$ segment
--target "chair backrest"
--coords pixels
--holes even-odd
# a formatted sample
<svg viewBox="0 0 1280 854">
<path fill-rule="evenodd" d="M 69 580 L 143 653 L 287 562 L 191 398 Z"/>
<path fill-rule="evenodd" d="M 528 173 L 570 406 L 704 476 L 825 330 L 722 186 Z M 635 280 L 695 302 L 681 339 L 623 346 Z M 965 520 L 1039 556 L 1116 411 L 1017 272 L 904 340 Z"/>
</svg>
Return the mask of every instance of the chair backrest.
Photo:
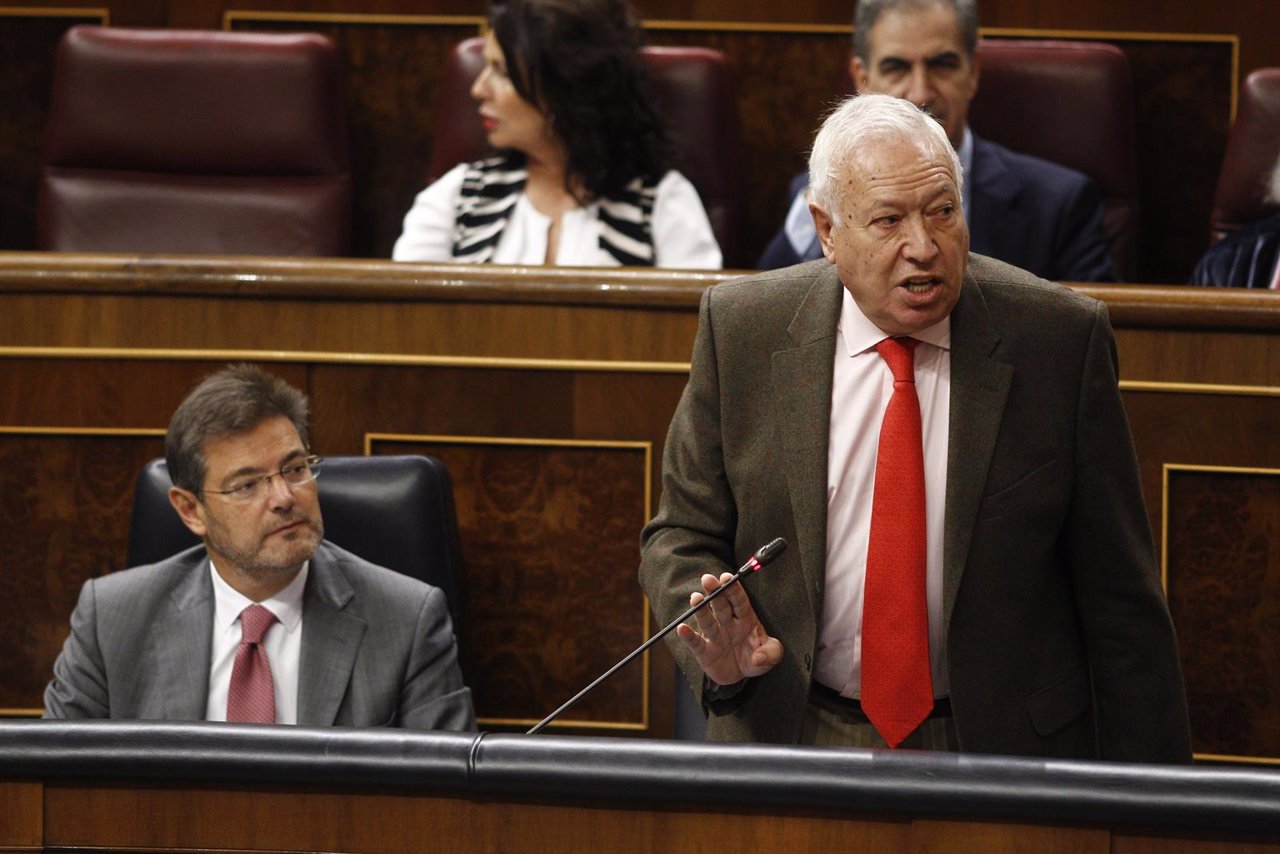
<svg viewBox="0 0 1280 854">
<path fill-rule="evenodd" d="M 443 462 L 428 456 L 372 456 L 368 457 L 325 457 L 317 482 L 326 539 L 371 562 L 424 581 L 442 589 L 447 597 L 455 629 L 459 631 L 461 608 L 459 589 L 461 562 L 451 480 Z M 201 542 L 182 522 L 166 497 L 172 485 L 164 459 L 154 459 L 145 466 L 138 477 L 130 523 L 127 565 L 134 566 L 157 562 Z"/>
<path fill-rule="evenodd" d="M 641 51 L 651 71 L 655 94 L 676 152 L 675 166 L 693 183 L 700 195 L 727 266 L 743 265 L 741 236 L 742 216 L 742 144 L 733 74 L 722 52 L 702 47 L 644 47 Z M 482 158 L 489 149 L 475 103 L 468 94 L 472 83 L 483 66 L 483 38 L 471 38 L 456 45 L 448 60 L 437 100 L 438 112 L 427 179 L 431 182 L 457 164 Z"/>
<path fill-rule="evenodd" d="M 335 256 L 349 254 L 352 189 L 342 66 L 332 41 L 318 34 L 261 34 L 82 26 L 71 27 L 59 44 L 37 203 L 37 247 L 46 250 Z"/>
<path fill-rule="evenodd" d="M 1137 275 L 1138 188 L 1132 72 L 1126 55 L 1116 46 L 1102 43 L 1049 40 L 983 40 L 979 43 L 978 60 L 981 75 L 977 93 L 970 107 L 970 124 L 974 132 L 1018 152 L 1029 154 L 1078 170 L 1093 179 L 1105 195 L 1104 230 L 1121 281 L 1133 281 Z"/>
<path fill-rule="evenodd" d="M 1229 132 L 1226 148 L 1215 191 L 1210 224 L 1210 239 L 1216 241 L 1231 231 L 1277 212 L 1280 205 L 1266 198 L 1270 178 L 1280 156 L 1280 68 L 1262 68 L 1251 73 L 1246 79 L 1240 96 L 1235 120 Z"/>
</svg>

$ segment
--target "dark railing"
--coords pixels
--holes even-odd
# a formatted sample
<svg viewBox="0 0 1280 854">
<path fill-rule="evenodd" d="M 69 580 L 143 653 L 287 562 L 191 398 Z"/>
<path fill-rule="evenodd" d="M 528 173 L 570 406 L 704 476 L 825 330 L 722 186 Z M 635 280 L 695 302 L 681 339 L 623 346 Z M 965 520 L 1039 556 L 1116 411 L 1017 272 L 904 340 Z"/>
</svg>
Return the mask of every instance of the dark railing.
<svg viewBox="0 0 1280 854">
<path fill-rule="evenodd" d="M 1280 834 L 1280 770 L 1193 766 L 1181 767 L 922 752 L 720 744 L 603 738 L 276 727 L 196 723 L 10 721 L 0 723 L 0 779 L 17 780 L 223 784 L 413 790 L 442 793 L 454 798 L 494 798 L 637 803 L 652 808 L 697 805 L 700 809 L 802 809 L 838 815 L 867 813 L 1013 820 L 1033 823 L 1161 828 L 1165 832 L 1229 829 L 1234 834 Z"/>
</svg>

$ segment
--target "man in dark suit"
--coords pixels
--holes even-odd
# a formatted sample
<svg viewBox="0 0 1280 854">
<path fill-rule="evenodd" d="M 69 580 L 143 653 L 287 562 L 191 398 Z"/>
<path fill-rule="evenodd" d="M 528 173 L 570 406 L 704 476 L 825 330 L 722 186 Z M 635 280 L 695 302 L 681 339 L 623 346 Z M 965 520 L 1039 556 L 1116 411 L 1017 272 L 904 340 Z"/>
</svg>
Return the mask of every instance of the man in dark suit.
<svg viewBox="0 0 1280 854">
<path fill-rule="evenodd" d="M 976 0 L 860 0 L 855 11 L 854 53 L 848 71 L 858 91 L 883 93 L 905 98 L 930 111 L 942 123 L 961 158 L 967 187 L 965 217 L 969 224 L 972 250 L 1007 262 L 1054 281 L 1113 281 L 1114 275 L 1102 229 L 1102 196 L 1098 187 L 1083 174 L 1047 161 L 1012 151 L 973 134 L 967 124 L 969 105 L 977 90 L 980 75 L 976 59 L 978 20 Z M 821 250 L 804 194 L 809 178 L 807 172 L 792 179 L 788 217 L 757 263 L 761 269 L 774 269 L 821 257 Z"/>
<path fill-rule="evenodd" d="M 176 410 L 166 436 L 166 457 L 173 486 L 168 496 L 181 519 L 205 543 L 164 561 L 87 581 L 71 619 L 71 629 L 45 694 L 45 717 L 231 721 L 468 730 L 475 727 L 470 691 L 463 683 L 447 605 L 441 590 L 365 561 L 324 540 L 316 485 L 320 459 L 308 453 L 306 397 L 276 377 L 250 366 L 236 366 L 207 377 Z"/>
<path fill-rule="evenodd" d="M 846 101 L 824 124 L 811 155 L 812 209 L 826 260 L 715 286 L 704 294 L 689 381 L 667 435 L 660 508 L 642 535 L 641 581 L 661 623 L 713 590 L 758 547 L 780 535 L 791 545 L 776 562 L 726 591 L 671 638 L 671 646 L 709 718 L 708 735 L 715 740 L 882 746 L 1158 762 L 1190 760 L 1189 726 L 1175 636 L 1158 577 L 1133 447 L 1118 390 L 1114 343 L 1104 304 L 968 250 L 958 162 L 941 127 L 907 100 L 864 94 Z M 887 454 L 881 424 L 904 386 L 911 386 L 916 437 Z M 884 726 L 885 684 L 910 686 L 910 714 Z M 884 473 L 905 448 L 920 460 L 916 474 Z M 904 376 L 880 350 L 890 342 L 915 358 Z M 877 549 L 877 531 L 886 521 L 915 531 Z M 893 611 L 883 609 L 883 584 L 909 580 Z M 868 651 L 872 623 L 894 636 Z"/>
</svg>

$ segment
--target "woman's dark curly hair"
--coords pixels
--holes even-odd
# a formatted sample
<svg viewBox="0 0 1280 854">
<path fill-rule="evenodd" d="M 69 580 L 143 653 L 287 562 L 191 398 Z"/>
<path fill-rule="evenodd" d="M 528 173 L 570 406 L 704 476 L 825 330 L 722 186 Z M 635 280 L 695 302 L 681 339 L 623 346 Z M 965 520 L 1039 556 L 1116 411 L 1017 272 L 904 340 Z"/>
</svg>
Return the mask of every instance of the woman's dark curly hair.
<svg viewBox="0 0 1280 854">
<path fill-rule="evenodd" d="M 652 99 L 648 69 L 638 50 L 643 39 L 626 3 L 621 0 L 493 0 L 489 23 L 505 58 L 508 73 L 519 95 L 545 113 L 567 150 L 566 186 L 574 193 L 575 182 L 592 199 L 615 194 L 637 177 L 656 181 L 668 170 L 671 154 L 665 128 Z"/>
</svg>

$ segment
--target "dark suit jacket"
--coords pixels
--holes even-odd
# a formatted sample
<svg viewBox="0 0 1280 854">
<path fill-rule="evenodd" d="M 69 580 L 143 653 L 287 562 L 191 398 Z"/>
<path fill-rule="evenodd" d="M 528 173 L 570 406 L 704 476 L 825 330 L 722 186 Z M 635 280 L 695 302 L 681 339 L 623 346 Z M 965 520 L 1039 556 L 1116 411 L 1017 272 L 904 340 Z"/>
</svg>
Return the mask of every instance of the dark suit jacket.
<svg viewBox="0 0 1280 854">
<path fill-rule="evenodd" d="M 472 700 L 457 663 L 456 644 L 443 593 L 435 587 L 369 563 L 324 540 L 311 560 L 304 593 L 297 724 L 309 726 L 397 726 L 425 729 L 474 730 Z M 71 620 L 71 632 L 54 667 L 54 677 L 45 693 L 45 718 L 107 718 L 188 721 L 205 718 L 210 664 L 214 597 L 204 546 L 197 546 L 161 562 L 86 581 Z"/>
<path fill-rule="evenodd" d="M 1174 632 L 1160 586 L 1132 443 L 1118 390 L 1114 344 L 1104 305 L 989 258 L 974 256 L 952 317 L 951 382 L 944 540 L 944 630 L 954 718 L 961 750 L 981 752 L 1170 762 L 1190 759 L 1189 723 Z M 736 741 L 796 742 L 801 728 L 819 631 L 825 573 L 829 418 L 841 285 L 833 266 L 822 260 L 713 287 L 704 295 L 690 378 L 670 427 L 663 463 L 663 493 L 658 513 L 644 530 L 640 577 L 661 625 L 685 608 L 701 574 L 735 569 L 762 544 L 782 535 L 791 546 L 777 561 L 748 579 L 745 586 L 767 630 L 784 644 L 782 663 L 729 698 L 710 702 L 709 738 Z M 700 698 L 704 676 L 678 639 L 670 644 Z"/>
<path fill-rule="evenodd" d="M 969 201 L 970 248 L 973 252 L 994 257 L 1054 281 L 1102 282 L 1114 281 L 1113 265 L 1102 230 L 1103 198 L 1097 186 L 1081 173 L 1029 155 L 1020 154 L 974 135 L 973 167 L 965 179 L 964 192 Z M 759 260 L 760 269 L 775 269 L 822 257 L 816 242 L 801 258 L 795 251 L 783 230 L 778 231 Z M 788 205 L 808 186 L 808 174 L 800 174 L 792 180 Z"/>
<path fill-rule="evenodd" d="M 1280 253 L 1280 213 L 1259 220 L 1228 235 L 1210 247 L 1198 263 L 1189 284 L 1203 286 L 1269 288 Z"/>
</svg>

